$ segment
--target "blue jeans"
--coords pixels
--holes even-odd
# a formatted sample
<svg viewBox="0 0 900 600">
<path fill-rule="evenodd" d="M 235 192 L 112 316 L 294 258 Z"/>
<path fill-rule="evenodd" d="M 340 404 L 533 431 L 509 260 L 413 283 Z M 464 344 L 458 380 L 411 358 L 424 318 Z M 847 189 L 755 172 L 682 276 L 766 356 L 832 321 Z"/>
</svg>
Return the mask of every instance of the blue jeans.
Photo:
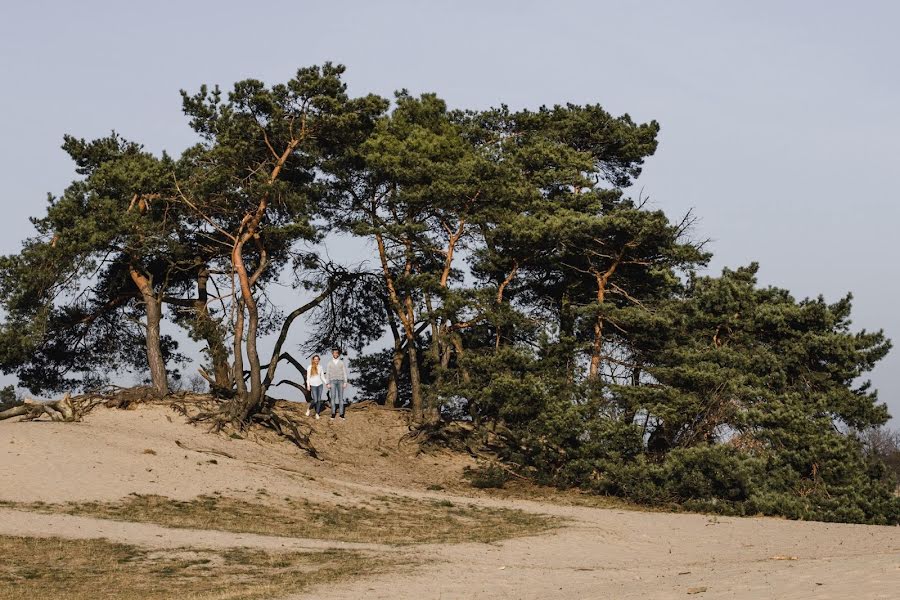
<svg viewBox="0 0 900 600">
<path fill-rule="evenodd" d="M 322 407 L 323 402 L 324 384 L 321 384 L 317 386 L 310 386 L 310 389 L 312 400 L 316 415 L 320 414 Z"/>
<path fill-rule="evenodd" d="M 344 388 L 345 381 L 341 380 L 331 380 L 329 383 L 331 387 L 330 391 L 331 407 L 331 413 L 332 419 L 335 415 L 339 404 L 340 415 L 343 419 L 345 411 Z"/>
</svg>

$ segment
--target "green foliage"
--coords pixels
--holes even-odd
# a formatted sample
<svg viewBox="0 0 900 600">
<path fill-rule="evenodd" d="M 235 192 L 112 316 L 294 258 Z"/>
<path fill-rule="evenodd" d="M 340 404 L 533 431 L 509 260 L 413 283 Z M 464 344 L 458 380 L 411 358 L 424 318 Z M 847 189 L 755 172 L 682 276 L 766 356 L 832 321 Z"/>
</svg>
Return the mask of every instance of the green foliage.
<svg viewBox="0 0 900 600">
<path fill-rule="evenodd" d="M 640 358 L 639 378 L 572 379 L 561 357 L 572 356 L 572 345 L 562 340 L 545 341 L 536 355 L 522 348 L 503 347 L 471 361 L 477 384 L 454 388 L 469 399 L 479 418 L 501 426 L 506 443 L 500 454 L 541 480 L 564 486 L 577 486 L 646 503 L 733 514 L 772 514 L 804 519 L 895 524 L 900 516 L 900 499 L 894 494 L 896 480 L 874 455 L 867 455 L 848 427 L 867 431 L 883 423 L 888 415 L 867 383 L 857 381 L 890 347 L 882 332 L 852 332 L 849 327 L 850 298 L 829 305 L 821 299 L 797 301 L 783 290 L 756 287 L 755 266 L 714 277 L 694 278 L 681 294 L 641 306 L 647 316 L 628 315 L 617 323 L 627 331 L 628 352 L 620 354 L 619 364 L 629 364 Z"/>
<path fill-rule="evenodd" d="M 50 197 L 45 217 L 31 219 L 38 234 L 24 241 L 21 253 L 0 258 L 0 301 L 7 316 L 0 328 L 0 369 L 17 374 L 22 385 L 36 392 L 95 387 L 106 380 L 110 371 L 147 366 L 143 332 L 137 322 L 146 313 L 143 300 L 130 275 L 132 270 L 159 284 L 185 257 L 174 226 L 178 219 L 169 197 L 174 162 L 165 154 L 157 159 L 139 146 L 114 134 L 91 142 L 66 136 L 64 146 L 83 178 L 72 183 L 60 197 Z M 176 342 L 164 336 L 159 341 L 160 354 L 178 362 Z"/>
<path fill-rule="evenodd" d="M 0 389 L 0 412 L 21 404 L 22 402 L 21 398 L 16 393 L 14 385 L 8 385 Z"/>
<path fill-rule="evenodd" d="M 473 487 L 482 489 L 493 488 L 503 488 L 505 484 L 509 479 L 509 473 L 499 465 L 492 463 L 473 468 L 468 468 L 464 471 L 464 475 L 470 482 Z"/>
<path fill-rule="evenodd" d="M 380 351 L 360 355 L 351 360 L 351 383 L 358 392 L 359 399 L 364 400 L 383 401 L 387 393 L 388 377 L 392 368 L 391 363 L 394 349 L 386 348 Z M 411 398 L 410 385 L 408 373 L 401 370 L 398 379 L 398 406 L 408 405 Z"/>
</svg>

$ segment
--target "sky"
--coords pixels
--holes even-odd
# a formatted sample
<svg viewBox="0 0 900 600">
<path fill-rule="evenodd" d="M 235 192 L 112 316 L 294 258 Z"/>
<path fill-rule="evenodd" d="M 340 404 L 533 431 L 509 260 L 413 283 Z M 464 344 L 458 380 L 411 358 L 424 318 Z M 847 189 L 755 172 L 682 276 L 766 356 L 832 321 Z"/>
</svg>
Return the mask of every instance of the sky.
<svg viewBox="0 0 900 600">
<path fill-rule="evenodd" d="M 350 93 L 435 92 L 455 108 L 486 108 L 504 103 L 516 109 L 563 103 L 599 103 L 614 114 L 628 113 L 639 122 L 655 119 L 661 123 L 660 144 L 631 193 L 641 192 L 674 219 L 691 209 L 698 218 L 695 237 L 710 238 L 711 272 L 759 261 L 761 284 L 788 288 L 799 298 L 822 294 L 829 301 L 854 293 L 854 328 L 884 329 L 889 337 L 900 340 L 900 314 L 894 309 L 900 289 L 895 261 L 900 209 L 893 186 L 900 163 L 900 37 L 896 36 L 900 2 L 774 1 L 453 1 L 207 2 L 11 2 L 0 0 L 0 171 L 3 217 L 0 221 L 0 253 L 14 253 L 31 230 L 27 217 L 43 213 L 47 192 L 59 193 L 76 175 L 60 146 L 64 133 L 92 139 L 114 130 L 152 150 L 176 153 L 195 140 L 180 110 L 179 89 L 196 90 L 202 83 L 229 85 L 248 76 L 272 83 L 288 80 L 298 67 L 330 61 L 346 64 Z M 894 351 L 871 375 L 882 399 L 900 417 L 900 351 Z M 330 247 L 332 256 L 352 256 L 354 248 Z"/>
</svg>

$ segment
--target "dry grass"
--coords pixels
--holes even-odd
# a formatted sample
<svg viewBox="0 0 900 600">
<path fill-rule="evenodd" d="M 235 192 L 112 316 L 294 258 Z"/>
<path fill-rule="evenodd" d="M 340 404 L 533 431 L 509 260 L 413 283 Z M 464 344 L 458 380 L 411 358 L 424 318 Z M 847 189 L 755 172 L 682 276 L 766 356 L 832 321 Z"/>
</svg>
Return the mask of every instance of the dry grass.
<svg viewBox="0 0 900 600">
<path fill-rule="evenodd" d="M 169 598 L 215 600 L 270 598 L 301 591 L 312 584 L 357 576 L 390 566 L 351 552 L 341 551 L 271 553 L 259 550 L 237 549 L 215 551 L 191 548 L 165 551 L 158 551 L 100 540 L 66 540 L 55 538 L 24 538 L 0 536 L 0 600 L 24 599 L 45 600 L 64 598 L 68 600 L 153 600 Z"/>
<path fill-rule="evenodd" d="M 397 496 L 382 496 L 353 506 L 319 503 L 289 498 L 277 501 L 261 496 L 254 502 L 217 495 L 199 497 L 189 501 L 180 501 L 161 496 L 135 494 L 117 502 L 89 502 L 58 504 L 34 503 L 15 507 L 43 512 L 57 512 L 133 522 L 149 522 L 171 527 L 222 530 L 226 531 L 356 542 L 395 544 L 481 542 L 490 542 L 542 532 L 560 525 L 561 519 L 512 509 L 480 507 L 433 500 L 418 500 Z"/>
<path fill-rule="evenodd" d="M 679 512 L 676 507 L 663 507 L 640 504 L 618 497 L 597 494 L 575 488 L 563 489 L 542 485 L 532 482 L 513 479 L 505 484 L 503 488 L 488 490 L 480 493 L 486 497 L 508 500 L 523 500 L 565 506 L 577 506 L 622 511 L 645 512 Z"/>
</svg>

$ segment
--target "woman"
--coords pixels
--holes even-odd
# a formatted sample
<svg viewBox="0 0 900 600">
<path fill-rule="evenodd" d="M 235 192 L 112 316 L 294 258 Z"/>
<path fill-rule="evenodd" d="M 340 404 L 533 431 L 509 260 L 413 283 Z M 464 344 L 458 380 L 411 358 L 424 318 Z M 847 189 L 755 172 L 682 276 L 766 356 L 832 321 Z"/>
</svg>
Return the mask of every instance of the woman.
<svg viewBox="0 0 900 600">
<path fill-rule="evenodd" d="M 311 362 L 307 369 L 307 375 L 306 379 L 307 385 L 307 389 L 311 394 L 313 406 L 315 407 L 315 417 L 318 421 L 323 402 L 323 395 L 325 384 L 324 373 L 320 365 L 320 359 L 319 355 L 313 355 Z M 310 408 L 307 407 L 306 416 L 310 416 Z"/>
</svg>

